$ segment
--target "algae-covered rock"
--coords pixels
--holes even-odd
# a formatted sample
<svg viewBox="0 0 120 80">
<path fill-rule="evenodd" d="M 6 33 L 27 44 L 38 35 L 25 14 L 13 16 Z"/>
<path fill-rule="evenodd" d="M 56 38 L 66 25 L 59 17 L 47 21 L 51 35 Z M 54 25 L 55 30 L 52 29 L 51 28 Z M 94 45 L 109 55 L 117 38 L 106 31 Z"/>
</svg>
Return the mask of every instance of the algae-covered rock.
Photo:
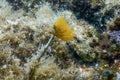
<svg viewBox="0 0 120 80">
<path fill-rule="evenodd" d="M 91 54 L 87 53 L 89 54 L 84 53 L 80 53 L 78 54 L 81 59 L 86 62 L 91 62 L 95 61 L 97 55 L 94 53 L 89 53 Z"/>
<path fill-rule="evenodd" d="M 120 60 L 120 43 L 116 40 L 120 40 L 118 33 L 113 31 L 119 29 L 119 19 L 116 15 L 118 15 L 119 11 L 119 6 L 115 0 L 87 0 L 89 1 L 83 0 L 65 0 L 67 1 L 61 0 L 6 0 L 0 0 L 0 62 L 0 80 L 80 80 L 84 80 L 83 79 L 87 80 L 92 79 L 90 80 L 95 80 L 105 79 L 112 75 L 110 74 L 115 74 L 119 71 L 120 65 L 119 58 Z M 57 28 L 56 32 L 59 37 L 55 37 L 54 32 L 54 24 L 60 17 L 64 17 L 62 21 L 66 20 L 64 25 L 61 22 L 61 20 L 57 22 L 59 26 L 55 27 Z M 54 38 L 55 39 L 51 40 L 51 45 L 48 45 L 49 41 L 54 34 Z M 112 23 L 112 28 L 105 28 L 105 26 L 109 26 L 109 23 Z M 98 33 L 97 30 L 103 32 L 104 33 Z M 113 76 L 119 78 L 118 74 Z M 96 25 L 97 31 L 94 27 Z M 105 25 L 107 21 L 108 25 Z M 72 35 L 68 34 L 72 32 Z M 115 3 L 110 6 L 113 2 Z M 42 53 L 44 55 L 41 57 Z M 67 26 L 66 29 L 64 26 Z M 113 21 L 114 15 L 115 17 Z M 69 42 L 65 41 L 69 40 Z"/>
</svg>

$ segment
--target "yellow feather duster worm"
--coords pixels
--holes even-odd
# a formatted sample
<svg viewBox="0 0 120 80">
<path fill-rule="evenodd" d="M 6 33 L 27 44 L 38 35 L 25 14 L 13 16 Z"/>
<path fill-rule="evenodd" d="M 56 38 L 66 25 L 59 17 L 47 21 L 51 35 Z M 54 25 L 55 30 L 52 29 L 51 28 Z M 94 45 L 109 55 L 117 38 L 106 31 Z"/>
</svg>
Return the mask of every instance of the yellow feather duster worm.
<svg viewBox="0 0 120 80">
<path fill-rule="evenodd" d="M 70 41 L 74 39 L 74 33 L 72 29 L 70 28 L 68 24 L 62 16 L 61 18 L 60 18 L 56 21 L 54 25 L 55 35 L 56 36 L 61 39 L 65 41 Z"/>
</svg>

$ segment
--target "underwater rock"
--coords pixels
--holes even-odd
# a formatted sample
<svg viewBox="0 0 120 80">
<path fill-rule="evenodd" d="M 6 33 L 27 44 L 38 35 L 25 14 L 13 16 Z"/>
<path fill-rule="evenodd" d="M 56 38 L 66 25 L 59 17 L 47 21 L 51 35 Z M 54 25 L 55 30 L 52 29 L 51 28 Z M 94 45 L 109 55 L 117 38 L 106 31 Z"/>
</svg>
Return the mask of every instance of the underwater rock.
<svg viewBox="0 0 120 80">
<path fill-rule="evenodd" d="M 26 11 L 28 12 L 32 10 L 30 9 L 32 9 L 36 8 L 36 4 L 38 6 L 46 2 L 50 3 L 52 9 L 56 12 L 58 11 L 56 10 L 70 10 L 74 13 L 77 18 L 77 19 L 81 19 L 86 21 L 90 24 L 94 26 L 97 30 L 97 31 L 102 32 L 106 30 L 107 29 L 106 26 L 106 22 L 109 21 L 114 18 L 115 14 L 115 12 L 119 9 L 119 5 L 115 4 L 117 5 L 114 4 L 113 6 L 111 5 L 110 7 L 110 4 L 106 4 L 109 6 L 106 7 L 105 5 L 107 1 L 100 1 L 96 0 L 98 1 L 92 0 L 56 0 L 58 1 L 54 0 L 28 0 L 30 1 L 26 0 L 22 1 L 23 0 L 7 0 L 13 7 L 14 10 L 20 10 L 18 9 L 22 8 Z"/>
<path fill-rule="evenodd" d="M 86 53 L 88 54 L 84 53 L 80 53 L 78 54 L 80 58 L 81 59 L 85 62 L 91 62 L 95 61 L 97 55 L 94 53 Z"/>
<path fill-rule="evenodd" d="M 110 25 L 109 28 L 111 31 L 116 30 L 116 31 L 120 30 L 120 18 L 116 18 L 114 22 L 114 25 Z"/>
<path fill-rule="evenodd" d="M 92 68 L 88 68 L 86 69 L 82 69 L 82 72 L 76 76 L 75 80 L 90 80 L 88 79 L 93 80 L 95 72 L 96 71 Z"/>
<path fill-rule="evenodd" d="M 100 80 L 99 77 L 100 76 L 104 78 L 110 79 L 113 75 L 113 71 L 108 68 L 114 68 L 111 66 L 115 64 L 113 64 L 115 59 L 120 58 L 120 45 L 116 44 L 115 40 L 111 40 L 109 36 L 109 32 L 104 32 L 108 34 L 99 34 L 93 26 L 102 27 L 100 26 L 105 27 L 106 23 L 106 20 L 111 20 L 111 18 L 115 16 L 113 14 L 115 8 L 108 7 L 110 8 L 103 14 L 101 12 L 103 11 L 101 11 L 104 7 L 104 5 L 99 5 L 97 4 L 93 6 L 93 3 L 89 1 L 94 1 L 96 0 L 65 0 L 67 1 L 61 0 L 13 0 L 9 0 L 11 5 L 14 7 L 12 10 L 10 4 L 8 7 L 10 8 L 5 7 L 9 4 L 5 5 L 3 4 L 8 2 L 1 2 L 6 0 L 0 0 L 0 6 L 2 3 L 4 7 L 3 9 L 1 5 L 0 7 L 0 11 L 3 13 L 7 13 L 7 15 L 0 14 L 0 22 L 1 20 L 0 27 L 0 61 L 1 59 L 0 66 L 0 80 L 29 80 L 29 79 L 33 80 L 37 79 L 38 80 L 76 80 L 82 79 L 87 80 L 97 80 L 92 78 L 96 75 L 97 79 L 98 80 Z M 54 33 L 53 30 L 54 23 L 58 17 L 65 17 L 71 28 L 73 28 L 75 34 L 75 38 L 74 39 L 72 35 L 73 40 L 69 42 L 64 41 L 55 37 L 54 41 L 53 39 L 53 44 L 49 46 L 45 53 L 45 54 L 38 62 L 37 58 L 44 50 L 45 45 L 50 37 Z M 101 69 L 101 64 L 107 64 L 108 66 L 107 68 L 103 68 Z M 38 3 L 42 1 L 51 2 L 51 4 L 46 4 Z M 115 65 L 115 69 L 113 69 L 116 73 L 119 69 Z M 69 5 L 67 2 L 68 2 L 70 1 L 74 4 Z M 115 25 L 118 25 L 119 21 L 119 20 L 115 22 Z M 72 15 L 79 15 L 76 17 L 80 20 L 77 20 L 75 16 Z M 95 66 L 96 62 L 100 65 Z M 59 11 L 59 10 L 61 6 L 62 11 Z M 65 35 L 69 36 L 69 32 Z M 76 53 L 77 57 L 73 55 Z M 109 66 L 110 62 L 112 65 Z M 36 7 L 36 3 L 37 5 L 37 10 Z M 68 10 L 64 9 L 69 9 L 69 12 Z M 62 31 L 63 27 L 62 29 L 59 29 Z M 110 35 L 114 35 L 116 34 L 112 34 Z M 96 67 L 96 69 L 94 68 L 92 67 Z M 78 58 L 79 56 L 79 59 L 75 59 Z M 101 38 L 98 37 L 101 36 Z M 34 10 L 35 7 L 35 12 Z"/>
<path fill-rule="evenodd" d="M 74 41 L 70 43 L 67 43 L 67 46 L 70 54 L 71 54 L 76 58 L 79 60 L 83 61 L 84 62 L 88 62 L 88 63 L 96 61 L 96 60 L 98 56 L 97 51 L 96 53 L 97 48 L 96 50 L 97 47 L 96 47 L 98 44 L 98 40 L 97 36 L 96 31 L 93 27 L 87 25 L 87 23 L 83 22 L 79 22 L 81 23 L 80 27 L 78 27 L 80 26 L 76 27 L 76 29 L 75 33 L 76 37 Z M 76 31 L 79 30 L 80 29 L 80 31 Z"/>
<path fill-rule="evenodd" d="M 110 35 L 112 39 L 115 39 L 119 44 L 120 40 L 120 30 L 118 31 L 110 31 Z"/>
<path fill-rule="evenodd" d="M 115 24 L 109 26 L 109 28 L 110 32 L 109 32 L 111 39 L 115 39 L 119 44 L 120 40 L 120 18 L 118 16 L 118 19 L 117 17 L 113 23 Z"/>
<path fill-rule="evenodd" d="M 15 10 L 17 10 L 23 7 L 24 5 L 22 1 L 23 0 L 6 0 L 14 7 L 11 7 Z"/>
<path fill-rule="evenodd" d="M 86 21 L 90 24 L 91 24 L 96 27 L 97 30 L 100 31 L 105 29 L 105 25 L 103 23 L 104 21 L 103 21 L 101 16 L 103 16 L 101 12 L 100 11 L 103 7 L 103 5 L 99 5 L 94 7 L 93 6 L 89 0 L 88 1 L 82 0 L 74 0 L 73 3 L 73 7 L 71 7 L 71 9 L 74 13 L 76 15 L 77 19 L 82 19 Z M 102 26 L 101 27 L 102 24 L 104 25 Z"/>
<path fill-rule="evenodd" d="M 117 79 L 115 80 L 120 80 L 120 73 L 117 72 L 116 75 L 117 73 Z"/>
<path fill-rule="evenodd" d="M 117 27 L 118 25 L 120 31 L 120 19 L 120 18 L 117 18 L 114 22 Z"/>
<path fill-rule="evenodd" d="M 114 76 L 110 70 L 107 70 L 103 71 L 103 72 L 101 76 L 102 80 L 113 80 L 113 76 Z"/>
</svg>

